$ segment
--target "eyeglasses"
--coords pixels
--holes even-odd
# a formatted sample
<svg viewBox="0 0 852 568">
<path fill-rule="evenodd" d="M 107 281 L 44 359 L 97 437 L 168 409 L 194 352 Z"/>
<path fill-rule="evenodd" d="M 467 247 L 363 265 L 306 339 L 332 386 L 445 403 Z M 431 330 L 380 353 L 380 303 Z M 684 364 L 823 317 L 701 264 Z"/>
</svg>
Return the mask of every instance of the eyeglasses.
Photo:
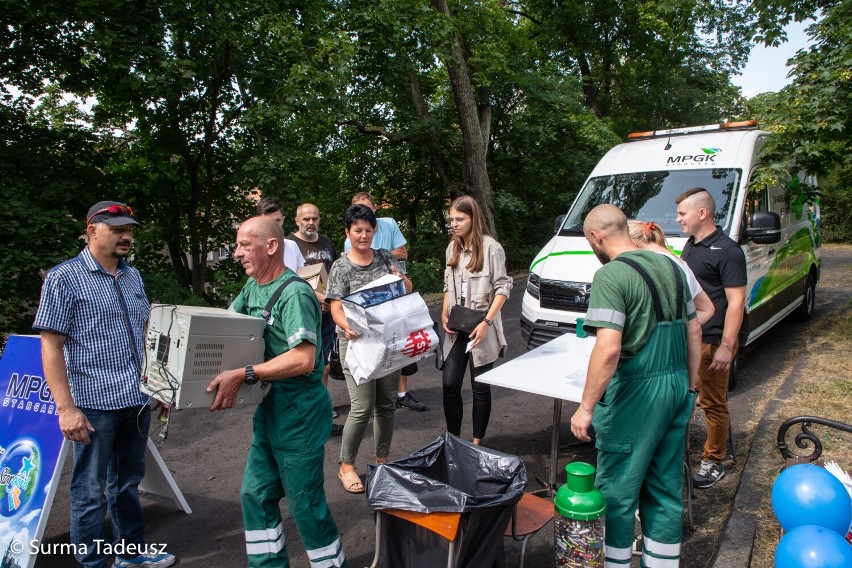
<svg viewBox="0 0 852 568">
<path fill-rule="evenodd" d="M 101 214 L 106 213 L 112 216 L 121 216 L 126 214 L 133 218 L 134 212 L 132 207 L 124 205 L 111 205 L 97 211 L 87 219 L 86 224 L 90 224 L 91 220 L 95 217 Z"/>
</svg>

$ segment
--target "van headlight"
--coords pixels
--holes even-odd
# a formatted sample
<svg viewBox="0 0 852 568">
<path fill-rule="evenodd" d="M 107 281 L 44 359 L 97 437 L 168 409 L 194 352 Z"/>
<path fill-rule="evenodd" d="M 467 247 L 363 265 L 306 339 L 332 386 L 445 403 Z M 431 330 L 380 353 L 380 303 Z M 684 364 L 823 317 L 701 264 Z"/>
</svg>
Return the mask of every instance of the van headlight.
<svg viewBox="0 0 852 568">
<path fill-rule="evenodd" d="M 540 299 L 540 276 L 537 274 L 531 272 L 528 278 L 527 291 L 532 297 L 536 299 Z"/>
</svg>

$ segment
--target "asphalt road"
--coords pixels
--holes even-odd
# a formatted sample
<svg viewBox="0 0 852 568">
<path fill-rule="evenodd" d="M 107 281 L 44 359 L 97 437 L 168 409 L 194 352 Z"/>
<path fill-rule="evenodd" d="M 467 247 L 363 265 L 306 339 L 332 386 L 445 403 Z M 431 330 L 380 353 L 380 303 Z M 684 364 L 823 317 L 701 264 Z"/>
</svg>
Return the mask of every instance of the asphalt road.
<svg viewBox="0 0 852 568">
<path fill-rule="evenodd" d="M 173 415 L 169 438 L 159 450 L 194 513 L 186 515 L 167 500 L 146 496 L 143 500 L 149 543 L 166 543 L 168 551 L 178 556 L 181 567 L 234 567 L 246 565 L 239 489 L 251 436 L 251 407 L 240 407 L 230 411 L 211 413 L 202 409 L 181 411 Z M 522 457 L 528 472 L 530 490 L 540 488 L 548 473 L 552 412 L 551 399 L 494 387 L 492 415 L 485 443 L 492 448 Z M 780 372 L 786 356 L 800 336 L 801 324 L 782 323 L 748 350 L 741 369 L 739 387 L 731 395 L 731 406 L 738 442 L 746 442 L 749 435 L 737 426 L 754 420 L 753 407 L 765 395 L 765 380 Z M 343 538 L 344 551 L 352 568 L 369 566 L 374 552 L 374 521 L 363 495 L 346 494 L 337 478 L 340 438 L 331 438 L 326 445 L 325 475 L 327 498 Z M 399 458 L 428 444 L 445 431 L 440 376 L 431 358 L 420 363 L 420 371 L 409 379 L 409 385 L 429 409 L 423 413 L 400 409 L 397 413 L 391 459 Z M 68 461 L 42 542 L 49 543 L 68 543 Z M 518 323 L 525 280 L 516 280 L 513 293 L 502 312 L 509 346 L 506 361 L 525 352 Z M 563 410 L 561 467 L 576 459 L 594 461 L 594 452 L 589 446 L 573 444 L 568 421 L 576 406 L 566 402 Z M 551 525 L 529 542 L 526 565 L 532 567 L 553 565 L 552 530 Z M 309 567 L 308 560 L 284 501 L 282 504 L 286 544 L 293 567 Z M 342 416 L 335 422 L 342 423 L 349 406 L 344 383 L 333 381 L 330 387 L 335 407 Z M 356 465 L 363 476 L 373 459 L 372 433 L 368 428 Z M 65 555 L 40 556 L 36 564 L 39 568 L 75 566 L 72 557 Z M 463 391 L 466 405 L 462 434 L 469 439 L 472 434 L 470 422 L 471 394 L 468 378 Z M 694 538 L 695 557 L 709 555 L 715 542 L 703 536 Z M 507 562 L 516 566 L 519 545 L 506 540 Z M 832 304 L 821 297 L 818 289 L 818 310 Z M 701 437 L 702 424 L 693 427 L 693 436 Z M 686 535 L 685 550 L 691 537 Z"/>
</svg>

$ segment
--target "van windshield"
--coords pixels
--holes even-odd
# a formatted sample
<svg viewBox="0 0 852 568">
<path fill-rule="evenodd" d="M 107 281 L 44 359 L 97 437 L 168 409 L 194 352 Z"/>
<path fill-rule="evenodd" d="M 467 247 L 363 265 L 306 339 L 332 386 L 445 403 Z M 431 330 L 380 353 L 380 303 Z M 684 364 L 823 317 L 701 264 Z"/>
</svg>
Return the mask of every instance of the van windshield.
<svg viewBox="0 0 852 568">
<path fill-rule="evenodd" d="M 682 236 L 680 225 L 676 222 L 677 210 L 675 198 L 686 190 L 697 187 L 706 188 L 714 198 L 716 205 L 715 220 L 727 232 L 730 221 L 741 169 L 719 169 L 637 172 L 594 177 L 588 181 L 566 218 L 559 232 L 560 236 L 582 236 L 583 221 L 590 210 L 601 204 L 613 204 L 622 209 L 628 218 L 658 223 L 667 235 Z"/>
</svg>

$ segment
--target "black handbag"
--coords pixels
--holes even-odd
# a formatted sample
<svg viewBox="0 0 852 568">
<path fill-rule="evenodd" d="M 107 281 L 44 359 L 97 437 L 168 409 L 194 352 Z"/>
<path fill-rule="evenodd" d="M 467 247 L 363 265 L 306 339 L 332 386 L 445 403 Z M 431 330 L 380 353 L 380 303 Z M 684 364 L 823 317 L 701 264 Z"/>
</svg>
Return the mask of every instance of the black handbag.
<svg viewBox="0 0 852 568">
<path fill-rule="evenodd" d="M 473 332 L 476 327 L 484 320 L 487 312 L 484 310 L 478 310 L 458 305 L 453 305 L 448 318 L 447 328 L 457 332 L 461 332 L 469 334 Z"/>
<path fill-rule="evenodd" d="M 477 326 L 484 320 L 487 314 L 487 310 L 479 310 L 466 307 L 462 305 L 464 301 L 462 298 L 460 303 L 453 305 L 448 317 L 447 327 L 455 332 L 472 333 Z M 453 290 L 454 296 L 456 296 L 455 285 L 455 270 L 453 267 Z"/>
<path fill-rule="evenodd" d="M 343 364 L 340 357 L 339 346 L 339 338 L 335 336 L 332 343 L 332 349 L 329 358 L 329 377 L 335 380 L 343 381 L 345 378 Z"/>
</svg>

